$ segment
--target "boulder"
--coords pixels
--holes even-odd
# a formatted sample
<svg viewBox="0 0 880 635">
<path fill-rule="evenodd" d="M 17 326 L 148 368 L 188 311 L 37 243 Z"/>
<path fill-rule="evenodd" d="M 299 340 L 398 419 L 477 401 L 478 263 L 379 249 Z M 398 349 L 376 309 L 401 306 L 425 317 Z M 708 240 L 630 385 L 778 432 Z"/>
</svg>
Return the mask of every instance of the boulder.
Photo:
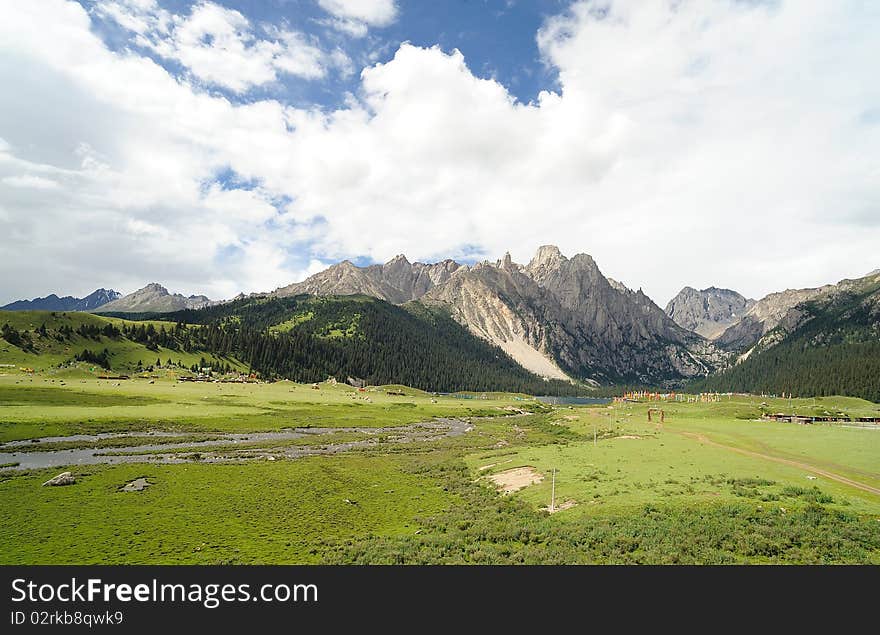
<svg viewBox="0 0 880 635">
<path fill-rule="evenodd" d="M 74 476 L 69 472 L 64 472 L 41 484 L 44 486 L 58 486 L 71 485 L 76 482 Z"/>
<path fill-rule="evenodd" d="M 142 491 L 151 485 L 146 478 L 141 477 L 131 482 L 126 484 L 120 491 L 127 492 L 137 492 Z"/>
</svg>

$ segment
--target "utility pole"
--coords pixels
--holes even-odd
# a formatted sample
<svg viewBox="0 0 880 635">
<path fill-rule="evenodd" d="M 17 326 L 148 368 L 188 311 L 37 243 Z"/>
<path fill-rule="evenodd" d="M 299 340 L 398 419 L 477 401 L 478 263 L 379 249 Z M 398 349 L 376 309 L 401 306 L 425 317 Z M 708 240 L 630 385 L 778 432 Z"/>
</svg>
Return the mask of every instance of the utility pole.
<svg viewBox="0 0 880 635">
<path fill-rule="evenodd" d="M 550 512 L 555 511 L 555 486 L 556 468 L 553 468 L 552 473 L 552 484 L 551 497 Z"/>
</svg>

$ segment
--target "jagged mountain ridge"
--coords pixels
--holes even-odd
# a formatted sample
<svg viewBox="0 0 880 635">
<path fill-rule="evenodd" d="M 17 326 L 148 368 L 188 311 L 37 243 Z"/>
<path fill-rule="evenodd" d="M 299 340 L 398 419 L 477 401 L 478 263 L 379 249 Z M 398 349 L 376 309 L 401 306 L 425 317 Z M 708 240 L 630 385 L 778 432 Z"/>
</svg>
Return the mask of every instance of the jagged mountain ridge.
<svg viewBox="0 0 880 635">
<path fill-rule="evenodd" d="M 302 282 L 289 285 L 275 290 L 272 295 L 280 297 L 288 297 L 302 294 L 317 295 L 352 295 L 361 294 L 379 298 L 395 304 L 399 304 L 418 299 L 432 288 L 447 281 L 462 265 L 449 259 L 433 264 L 427 264 L 419 262 L 410 263 L 405 256 L 399 255 L 387 263 L 360 267 L 346 260 L 312 276 Z"/>
<path fill-rule="evenodd" d="M 130 294 L 121 297 L 100 307 L 100 313 L 165 313 L 189 309 L 198 309 L 212 304 L 211 300 L 203 295 L 195 295 L 187 297 L 180 294 L 172 294 L 163 286 L 157 283 L 151 283 Z"/>
<path fill-rule="evenodd" d="M 508 254 L 496 263 L 485 261 L 468 267 L 448 260 L 437 264 L 409 263 L 402 255 L 383 265 L 360 267 L 346 261 L 317 274 L 304 281 L 275 291 L 273 295 L 368 295 L 399 304 L 415 300 L 430 306 L 442 306 L 458 321 L 479 336 L 499 346 L 524 367 L 541 376 L 553 378 L 571 377 L 601 383 L 616 381 L 649 382 L 670 381 L 708 373 L 723 362 L 723 356 L 701 337 L 679 326 L 641 291 L 634 292 L 617 282 L 607 280 L 591 257 L 583 253 L 567 259 L 555 246 L 542 246 L 527 266 L 514 263 Z"/>
<path fill-rule="evenodd" d="M 880 271 L 875 271 L 862 278 L 841 280 L 838 284 L 821 287 L 819 292 L 789 309 L 771 330 L 764 334 L 754 347 L 753 354 L 764 352 L 796 335 L 807 340 L 810 345 L 824 345 L 834 341 L 880 341 Z"/>
<path fill-rule="evenodd" d="M 712 340 L 720 336 L 730 327 L 740 321 L 756 302 L 745 297 L 733 290 L 714 287 L 699 290 L 686 286 L 667 304 L 665 311 L 677 324 L 706 338 Z"/>
<path fill-rule="evenodd" d="M 474 331 L 507 350 L 512 342 L 526 344 L 569 376 L 600 383 L 621 382 L 662 382 L 705 374 L 715 368 L 723 360 L 703 338 L 678 326 L 641 291 L 633 292 L 606 279 L 592 258 L 584 253 L 566 259 L 556 247 L 544 245 L 526 267 L 512 262 L 509 254 L 496 264 L 484 263 L 456 272 L 451 281 L 427 293 L 422 302 L 438 302 L 446 304 L 454 316 Z M 481 307 L 500 307 L 504 320 L 494 318 L 500 313 L 480 313 Z M 501 322 L 506 328 L 489 331 L 485 325 Z"/>
<path fill-rule="evenodd" d="M 60 297 L 54 294 L 29 300 L 19 300 L 0 307 L 0 310 L 11 311 L 43 310 L 48 311 L 92 311 L 121 297 L 122 294 L 114 290 L 100 288 L 82 298 L 78 298 L 71 296 Z"/>
<path fill-rule="evenodd" d="M 784 318 L 789 311 L 798 305 L 832 289 L 833 285 L 827 285 L 818 288 L 792 289 L 770 294 L 754 303 L 738 322 L 734 323 L 714 339 L 715 344 L 724 350 L 745 353 L 758 343 L 763 336 L 775 328 Z"/>
</svg>

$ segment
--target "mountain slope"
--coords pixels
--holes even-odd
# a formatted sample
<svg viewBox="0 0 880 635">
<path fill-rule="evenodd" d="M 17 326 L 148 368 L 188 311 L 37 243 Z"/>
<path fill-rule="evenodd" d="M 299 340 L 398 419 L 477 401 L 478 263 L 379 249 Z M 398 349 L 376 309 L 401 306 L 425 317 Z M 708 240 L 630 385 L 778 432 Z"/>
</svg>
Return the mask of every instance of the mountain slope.
<svg viewBox="0 0 880 635">
<path fill-rule="evenodd" d="M 82 298 L 77 298 L 70 296 L 59 297 L 55 294 L 30 300 L 19 300 L 3 306 L 0 310 L 9 311 L 27 311 L 34 310 L 57 311 L 92 311 L 121 297 L 119 292 L 101 288 Z"/>
<path fill-rule="evenodd" d="M 556 379 L 568 379 L 553 355 L 554 344 L 550 334 L 553 317 L 562 311 L 555 298 L 543 292 L 534 281 L 509 265 L 509 259 L 507 265 L 494 266 L 487 263 L 480 263 L 471 268 L 460 268 L 446 283 L 431 290 L 420 300 L 424 305 L 444 307 L 454 319 L 479 337 L 499 347 L 525 368 L 538 375 Z"/>
<path fill-rule="evenodd" d="M 151 283 L 141 289 L 106 304 L 100 307 L 100 313 L 163 313 L 204 307 L 210 304 L 211 300 L 202 295 L 186 297 L 180 294 L 172 294 L 164 287 L 157 283 Z"/>
<path fill-rule="evenodd" d="M 696 388 L 761 392 L 794 392 L 800 395 L 852 395 L 880 402 L 880 273 L 874 273 L 864 278 L 844 281 L 823 288 L 821 292 L 789 309 L 773 328 L 758 341 L 746 359 L 729 370 L 700 382 Z"/>
<path fill-rule="evenodd" d="M 319 381 L 332 374 L 341 380 L 349 376 L 365 379 L 372 384 L 400 383 L 432 391 L 497 390 L 528 392 L 534 394 L 577 394 L 583 390 L 568 382 L 546 381 L 528 372 L 497 348 L 472 334 L 443 311 L 416 303 L 399 306 L 374 298 L 363 296 L 317 297 L 304 295 L 292 297 L 247 298 L 195 311 L 185 311 L 168 315 L 166 319 L 206 325 L 205 340 L 213 343 L 209 348 L 219 354 L 230 354 L 249 363 L 263 375 L 277 375 L 300 381 Z"/>
<path fill-rule="evenodd" d="M 754 300 L 748 299 L 733 290 L 711 287 L 699 291 L 686 285 L 667 305 L 665 311 L 677 324 L 710 340 L 718 337 L 728 328 L 741 320 L 748 310 L 755 304 Z"/>
<path fill-rule="evenodd" d="M 740 320 L 729 327 L 714 340 L 719 347 L 725 350 L 743 353 L 750 349 L 767 333 L 777 326 L 789 310 L 795 306 L 831 289 L 831 284 L 818 288 L 792 289 L 770 294 L 753 304 Z"/>
</svg>

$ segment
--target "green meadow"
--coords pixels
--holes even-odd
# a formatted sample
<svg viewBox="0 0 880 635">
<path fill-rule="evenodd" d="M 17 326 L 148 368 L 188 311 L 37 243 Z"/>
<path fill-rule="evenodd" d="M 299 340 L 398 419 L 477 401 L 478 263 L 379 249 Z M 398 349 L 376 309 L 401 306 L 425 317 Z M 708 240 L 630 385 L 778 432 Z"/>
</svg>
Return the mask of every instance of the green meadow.
<svg viewBox="0 0 880 635">
<path fill-rule="evenodd" d="M 268 384 L 242 383 L 181 382 L 170 379 L 152 380 L 140 377 L 121 381 L 96 379 L 96 372 L 88 377 L 60 379 L 50 375 L 0 375 L 0 442 L 49 436 L 151 429 L 200 432 L 211 431 L 244 432 L 279 430 L 294 427 L 380 427 L 425 421 L 435 417 L 479 416 L 498 413 L 498 409 L 516 403 L 510 396 L 486 395 L 487 399 L 455 399 L 408 388 L 391 386 L 360 392 L 350 386 L 322 383 L 317 387 L 285 381 Z"/>
<path fill-rule="evenodd" d="M 362 391 L 339 384 L 304 385 L 286 381 L 248 384 L 179 382 L 170 378 L 102 380 L 81 367 L 82 376 L 10 372 L 0 376 L 0 442 L 103 432 L 130 433 L 133 437 L 28 443 L 27 451 L 89 449 L 126 454 L 140 462 L 32 469 L 0 468 L 0 563 L 244 563 L 880 563 L 880 429 L 832 424 L 801 425 L 760 420 L 762 412 L 788 411 L 877 416 L 879 405 L 853 398 L 770 400 L 757 397 L 726 397 L 716 403 L 626 403 L 598 406 L 547 406 L 528 396 L 503 394 L 435 395 L 400 386 L 372 387 Z M 441 418 L 467 420 L 466 433 L 406 438 L 413 424 Z M 247 440 L 233 448 L 222 434 L 282 431 L 294 428 L 334 428 L 293 439 Z M 65 469 L 75 474 L 75 485 L 43 488 L 42 483 Z M 500 490 L 511 474 L 527 474 L 528 480 L 506 493 Z M 124 486 L 141 477 L 150 484 L 144 491 L 123 491 Z M 316 454 L 290 459 L 289 450 L 315 447 Z M 648 420 L 648 407 L 664 409 L 664 421 Z M 320 453 L 348 441 L 355 444 L 335 453 Z M 182 436 L 157 438 L 154 432 L 175 432 Z M 189 448 L 185 444 L 207 441 L 214 445 Z M 153 444 L 160 447 L 139 452 L 138 446 Z M 160 444 L 177 444 L 166 453 Z"/>
</svg>

